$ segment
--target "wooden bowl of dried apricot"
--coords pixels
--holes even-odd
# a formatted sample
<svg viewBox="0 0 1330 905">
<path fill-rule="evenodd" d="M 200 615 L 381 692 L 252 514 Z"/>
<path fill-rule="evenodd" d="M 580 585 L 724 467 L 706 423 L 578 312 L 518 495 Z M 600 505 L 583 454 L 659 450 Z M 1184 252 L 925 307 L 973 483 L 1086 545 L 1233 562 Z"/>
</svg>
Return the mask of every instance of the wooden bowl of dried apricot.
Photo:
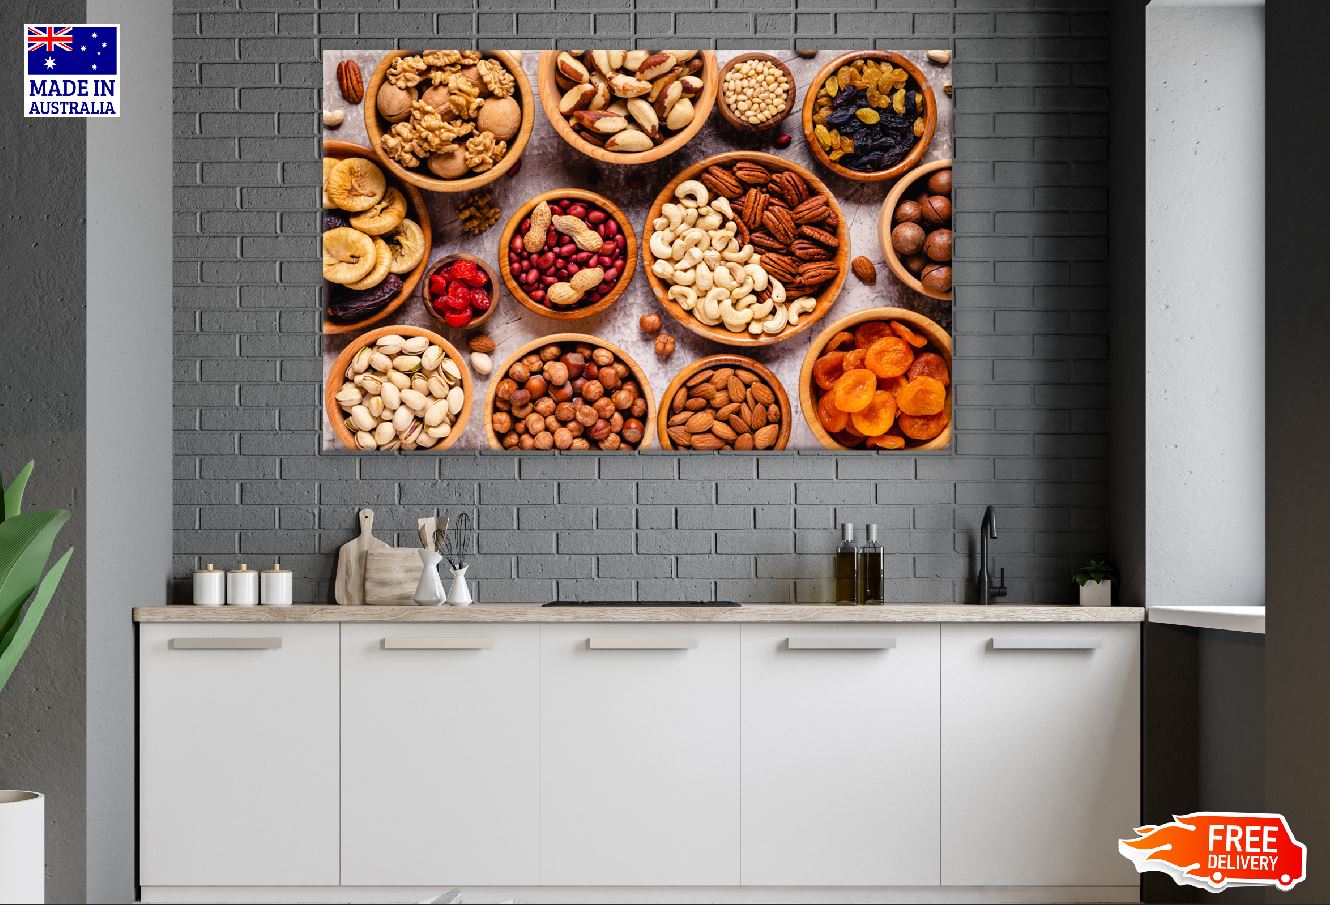
<svg viewBox="0 0 1330 905">
<path fill-rule="evenodd" d="M 952 438 L 951 338 L 935 321 L 905 308 L 883 307 L 859 311 L 831 325 L 810 344 L 800 375 L 800 406 L 813 434 L 828 449 L 932 450 L 946 447 Z"/>
</svg>

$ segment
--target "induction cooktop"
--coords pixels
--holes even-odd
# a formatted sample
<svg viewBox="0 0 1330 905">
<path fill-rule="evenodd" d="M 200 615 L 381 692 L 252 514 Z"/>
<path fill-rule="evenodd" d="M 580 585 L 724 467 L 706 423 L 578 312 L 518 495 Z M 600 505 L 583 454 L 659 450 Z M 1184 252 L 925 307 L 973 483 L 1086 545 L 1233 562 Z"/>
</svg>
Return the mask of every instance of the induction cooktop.
<svg viewBox="0 0 1330 905">
<path fill-rule="evenodd" d="M 622 601 L 616 600 L 608 601 L 579 600 L 575 601 L 553 601 L 542 605 L 548 607 L 684 607 L 739 607 L 738 602 L 728 601 L 711 601 L 691 602 L 669 601 Z"/>
</svg>

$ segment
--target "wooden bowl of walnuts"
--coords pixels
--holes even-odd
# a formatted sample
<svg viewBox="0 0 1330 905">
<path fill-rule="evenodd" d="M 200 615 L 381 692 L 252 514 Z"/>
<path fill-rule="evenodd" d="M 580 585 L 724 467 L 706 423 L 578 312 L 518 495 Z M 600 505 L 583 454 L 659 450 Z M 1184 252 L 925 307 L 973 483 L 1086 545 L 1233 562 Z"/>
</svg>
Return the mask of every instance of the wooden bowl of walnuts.
<svg viewBox="0 0 1330 905">
<path fill-rule="evenodd" d="M 917 292 L 935 299 L 949 301 L 953 299 L 952 276 L 952 160 L 939 160 L 917 168 L 900 180 L 889 193 L 881 209 L 879 221 L 880 242 L 888 267 L 905 285 Z"/>
<path fill-rule="evenodd" d="M 695 136 L 711 114 L 719 84 L 715 53 L 708 51 L 587 50 L 580 54 L 570 51 L 543 51 L 538 66 L 538 86 L 542 106 L 555 131 L 572 147 L 595 160 L 613 164 L 643 164 L 659 160 L 679 150 Z"/>
<path fill-rule="evenodd" d="M 748 357 L 731 354 L 717 354 L 702 358 L 686 367 L 675 376 L 663 394 L 657 419 L 657 433 L 662 449 L 762 451 L 785 449 L 792 427 L 791 407 L 786 391 L 773 373 L 762 364 Z"/>
<path fill-rule="evenodd" d="M 485 51 L 473 60 L 474 51 L 395 51 L 385 54 L 366 85 L 363 107 L 367 134 L 379 161 L 397 177 L 425 190 L 447 193 L 466 192 L 495 181 L 517 163 L 527 144 L 533 128 L 535 103 L 533 91 L 517 56 L 507 51 Z M 446 137 L 466 122 L 473 128 L 440 148 L 448 148 L 423 159 L 411 152 L 396 129 L 403 125 L 415 135 L 421 131 Z M 455 101 L 462 112 L 454 108 L 448 80 L 432 85 L 436 72 L 440 79 L 463 76 L 480 92 L 475 98 Z M 446 114 L 431 119 L 413 111 L 413 101 L 424 100 Z M 404 71 L 402 60 L 420 60 L 414 71 Z M 497 142 L 505 142 L 506 151 L 495 161 Z M 495 94 L 489 83 L 503 84 L 504 96 Z M 501 72 L 490 69 L 496 63 L 503 68 Z M 479 141 L 487 133 L 493 140 Z M 466 55 L 464 59 L 454 60 L 456 54 Z"/>
<path fill-rule="evenodd" d="M 623 350 L 601 338 L 579 333 L 556 333 L 530 341 L 519 348 L 490 378 L 482 419 L 488 443 L 495 450 L 641 450 L 650 446 L 656 406 L 646 374 Z"/>
</svg>

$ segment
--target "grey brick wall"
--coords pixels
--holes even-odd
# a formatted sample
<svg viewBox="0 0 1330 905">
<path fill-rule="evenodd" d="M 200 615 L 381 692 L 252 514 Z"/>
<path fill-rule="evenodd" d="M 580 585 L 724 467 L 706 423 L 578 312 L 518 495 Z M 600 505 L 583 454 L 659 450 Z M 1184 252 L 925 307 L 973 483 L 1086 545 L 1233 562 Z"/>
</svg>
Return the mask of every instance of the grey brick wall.
<svg viewBox="0 0 1330 905">
<path fill-rule="evenodd" d="M 1000 505 L 998 553 L 1015 600 L 1067 601 L 1073 566 L 1107 549 L 1108 489 L 1107 187 L 1108 27 L 1106 2 L 1017 0 L 638 0 L 632 4 L 565 0 L 175 0 L 175 505 L 177 599 L 188 600 L 187 575 L 199 560 L 260 562 L 278 554 L 297 571 L 299 598 L 329 601 L 335 551 L 353 529 L 358 505 L 374 505 L 381 536 L 411 545 L 417 516 L 468 506 L 480 524 L 480 592 L 483 600 L 540 602 L 558 596 L 824 601 L 835 525 L 842 520 L 882 524 L 893 600 L 941 602 L 969 599 L 979 518 L 986 503 Z M 319 267 L 301 257 L 317 233 L 320 49 L 417 46 L 434 34 L 446 44 L 530 48 L 592 43 L 738 47 L 951 48 L 955 51 L 957 227 L 956 438 L 951 451 L 925 455 L 458 455 L 401 457 L 320 455 Z"/>
</svg>

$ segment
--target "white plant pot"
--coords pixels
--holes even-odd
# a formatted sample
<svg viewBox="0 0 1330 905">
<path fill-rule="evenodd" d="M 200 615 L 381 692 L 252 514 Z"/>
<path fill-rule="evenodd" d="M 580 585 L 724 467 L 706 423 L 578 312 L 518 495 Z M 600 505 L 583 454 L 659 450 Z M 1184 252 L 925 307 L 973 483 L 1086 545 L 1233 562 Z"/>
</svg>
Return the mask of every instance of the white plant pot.
<svg viewBox="0 0 1330 905">
<path fill-rule="evenodd" d="M 44 797 L 38 793 L 12 790 L 0 790 L 0 903 L 44 903 Z"/>
<path fill-rule="evenodd" d="M 1107 579 L 1102 581 L 1088 581 L 1079 587 L 1079 604 L 1083 606 L 1106 607 L 1111 605 L 1111 595 L 1112 581 Z"/>
</svg>

